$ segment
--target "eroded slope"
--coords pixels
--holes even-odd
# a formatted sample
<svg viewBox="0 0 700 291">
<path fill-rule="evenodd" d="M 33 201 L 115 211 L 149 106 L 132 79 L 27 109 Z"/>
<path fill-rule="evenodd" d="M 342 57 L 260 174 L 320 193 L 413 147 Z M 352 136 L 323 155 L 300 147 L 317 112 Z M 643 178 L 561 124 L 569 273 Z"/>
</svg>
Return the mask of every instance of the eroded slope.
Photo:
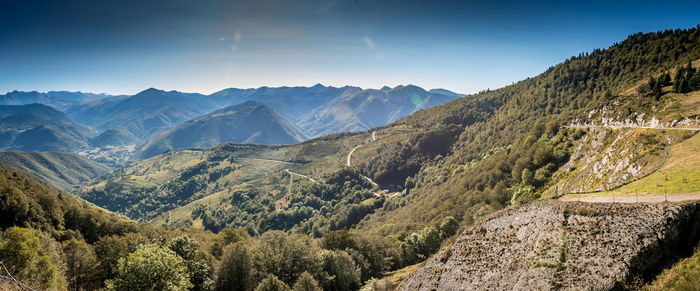
<svg viewBox="0 0 700 291">
<path fill-rule="evenodd" d="M 543 202 L 505 210 L 482 220 L 463 231 L 455 243 L 431 258 L 427 263 L 400 286 L 401 290 L 546 290 L 554 289 L 575 290 L 590 289 L 597 290 L 623 286 L 626 282 L 638 277 L 649 279 L 677 255 L 691 248 L 697 240 L 700 227 L 700 206 L 698 202 L 681 204 L 591 204 L 572 202 Z"/>
</svg>

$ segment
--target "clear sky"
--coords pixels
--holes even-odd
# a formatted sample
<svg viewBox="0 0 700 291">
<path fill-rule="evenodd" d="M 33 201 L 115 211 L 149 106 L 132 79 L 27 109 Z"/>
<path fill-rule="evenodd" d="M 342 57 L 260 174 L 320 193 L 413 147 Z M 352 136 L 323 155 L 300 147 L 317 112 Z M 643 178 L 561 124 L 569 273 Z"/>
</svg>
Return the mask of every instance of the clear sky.
<svg viewBox="0 0 700 291">
<path fill-rule="evenodd" d="M 0 4 L 0 94 L 13 90 L 36 91 L 63 90 L 118 94 L 133 94 L 150 87 L 191 92 L 210 93 L 229 87 L 288 86 L 321 84 L 337 86 L 352 85 L 367 88 L 378 88 L 384 85 L 414 84 L 426 88 L 444 88 L 462 93 L 469 93 L 488 88 L 497 88 L 539 73 L 573 55 L 597 48 L 605 48 L 633 33 L 693 27 L 700 23 L 700 1 L 565 1 L 539 2 L 517 1 L 309 0 L 245 0 L 241 1 L 191 0 L 158 1 L 142 0 L 80 0 L 76 1 L 2 0 Z"/>
</svg>

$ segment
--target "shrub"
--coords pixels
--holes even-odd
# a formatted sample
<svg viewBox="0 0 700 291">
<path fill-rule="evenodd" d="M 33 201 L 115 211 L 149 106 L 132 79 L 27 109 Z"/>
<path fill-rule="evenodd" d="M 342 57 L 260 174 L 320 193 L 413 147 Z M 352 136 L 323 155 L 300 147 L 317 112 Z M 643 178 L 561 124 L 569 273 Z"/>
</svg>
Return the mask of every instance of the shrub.
<svg viewBox="0 0 700 291">
<path fill-rule="evenodd" d="M 115 290 L 187 290 L 192 287 L 187 272 L 187 267 L 182 259 L 173 251 L 168 248 L 162 247 L 156 244 L 149 244 L 147 245 L 142 245 L 134 252 L 130 254 L 125 258 L 119 259 L 117 266 L 117 273 L 115 278 L 106 282 L 108 289 Z"/>
</svg>

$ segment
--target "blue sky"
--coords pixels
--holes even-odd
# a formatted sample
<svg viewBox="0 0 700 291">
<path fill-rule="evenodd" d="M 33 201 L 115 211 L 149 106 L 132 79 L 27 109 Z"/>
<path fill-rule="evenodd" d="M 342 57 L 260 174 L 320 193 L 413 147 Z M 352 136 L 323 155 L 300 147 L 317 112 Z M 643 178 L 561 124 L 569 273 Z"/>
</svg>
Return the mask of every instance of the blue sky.
<svg viewBox="0 0 700 291">
<path fill-rule="evenodd" d="M 133 94 L 149 87 L 190 92 L 210 93 L 229 87 L 288 86 L 321 84 L 337 86 L 352 85 L 367 88 L 413 84 L 426 88 L 443 88 L 464 93 L 500 87 L 537 74 L 573 55 L 597 48 L 605 48 L 633 33 L 693 27 L 700 23 L 700 1 L 564 1 L 550 2 L 501 1 L 289 0 L 200 1 L 188 0 L 161 1 L 137 0 L 108 1 L 104 0 L 56 1 L 3 0 L 0 4 L 0 93 L 15 90 L 36 91 L 63 90 L 118 94 Z"/>
</svg>

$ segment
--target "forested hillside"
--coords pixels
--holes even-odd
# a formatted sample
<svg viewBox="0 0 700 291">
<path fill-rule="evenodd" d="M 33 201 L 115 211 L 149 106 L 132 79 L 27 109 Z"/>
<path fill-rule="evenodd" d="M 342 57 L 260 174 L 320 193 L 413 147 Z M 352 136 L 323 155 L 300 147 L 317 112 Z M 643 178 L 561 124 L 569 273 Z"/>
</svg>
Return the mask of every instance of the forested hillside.
<svg viewBox="0 0 700 291">
<path fill-rule="evenodd" d="M 355 240 L 346 232 L 337 232 L 320 242 L 303 235 L 272 231 L 255 238 L 240 230 L 224 229 L 217 235 L 191 229 L 169 230 L 131 221 L 124 220 L 44 184 L 30 174 L 0 163 L 0 261 L 3 267 L 3 274 L 0 278 L 0 288 L 4 290 L 19 288 L 39 290 L 174 290 L 250 290 L 277 286 L 289 291 L 291 285 L 297 290 L 357 290 L 364 281 L 381 274 L 382 256 L 376 257 L 376 243 L 369 240 Z"/>
<path fill-rule="evenodd" d="M 31 152 L 9 151 L 0 151 L 0 162 L 11 165 L 25 171 L 32 173 L 54 187 L 67 191 L 71 191 L 78 185 L 84 184 L 94 179 L 106 174 L 113 169 L 75 154 L 58 152 Z"/>
<path fill-rule="evenodd" d="M 360 166 L 363 171 L 377 180 L 385 180 L 408 187 L 411 194 L 384 211 L 374 215 L 361 226 L 380 230 L 384 233 L 392 233 L 406 228 L 413 229 L 437 221 L 443 216 L 452 215 L 467 225 L 479 217 L 510 204 L 524 203 L 540 197 L 541 193 L 554 184 L 551 175 L 569 159 L 577 140 L 586 133 L 585 129 L 564 128 L 578 118 L 587 117 L 591 111 L 608 107 L 620 112 L 620 119 L 640 117 L 643 122 L 654 118 L 670 122 L 689 118 L 694 121 L 698 115 L 697 110 L 678 110 L 673 108 L 688 108 L 686 102 L 692 95 L 675 93 L 665 90 L 661 97 L 635 91 L 637 85 L 666 72 L 674 72 L 700 57 L 700 29 L 693 29 L 631 35 L 628 39 L 607 49 L 584 53 L 549 69 L 540 75 L 497 90 L 487 91 L 415 113 L 386 127 L 402 125 L 417 129 L 413 137 L 406 141 L 384 147 Z M 399 161 L 414 160 L 421 166 L 408 167 Z M 447 143 L 447 147 L 430 147 L 441 143 Z M 683 136 L 671 142 L 683 141 Z"/>
</svg>

